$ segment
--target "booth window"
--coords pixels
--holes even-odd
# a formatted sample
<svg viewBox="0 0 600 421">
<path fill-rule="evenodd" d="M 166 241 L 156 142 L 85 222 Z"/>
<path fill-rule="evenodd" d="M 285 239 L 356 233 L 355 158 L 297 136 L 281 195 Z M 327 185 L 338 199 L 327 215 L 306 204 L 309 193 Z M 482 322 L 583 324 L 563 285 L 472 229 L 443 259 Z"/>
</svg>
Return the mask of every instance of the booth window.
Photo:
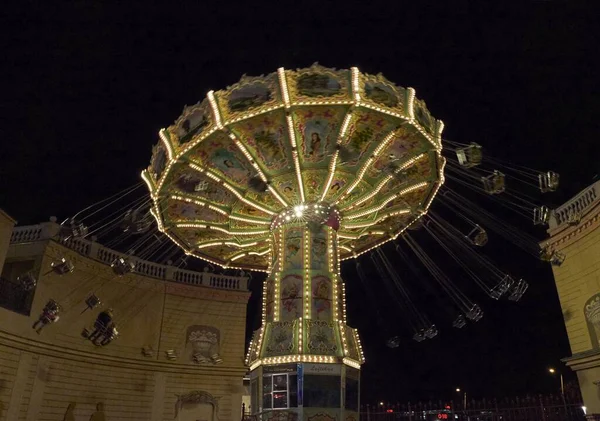
<svg viewBox="0 0 600 421">
<path fill-rule="evenodd" d="M 284 409 L 297 407 L 297 374 L 269 374 L 267 375 L 263 375 L 263 409 Z"/>
<path fill-rule="evenodd" d="M 258 379 L 252 379 L 251 382 L 250 392 L 251 394 L 251 400 L 250 409 L 251 413 L 256 413 L 258 408 L 258 398 L 259 394 L 258 385 Z"/>
<path fill-rule="evenodd" d="M 347 377 L 345 381 L 346 382 L 345 387 L 345 406 L 344 404 L 345 409 L 354 411 L 358 411 L 359 397 L 359 380 Z"/>
<path fill-rule="evenodd" d="M 304 375 L 304 383 L 303 406 L 308 407 L 333 408 L 340 408 L 341 394 L 341 376 L 312 375 Z"/>
</svg>

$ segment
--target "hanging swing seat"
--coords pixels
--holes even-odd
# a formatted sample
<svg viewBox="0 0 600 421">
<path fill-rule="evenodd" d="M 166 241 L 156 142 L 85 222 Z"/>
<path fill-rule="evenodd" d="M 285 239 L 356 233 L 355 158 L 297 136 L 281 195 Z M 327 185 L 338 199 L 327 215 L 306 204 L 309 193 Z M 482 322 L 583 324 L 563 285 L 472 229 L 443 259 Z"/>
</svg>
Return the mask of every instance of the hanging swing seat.
<svg viewBox="0 0 600 421">
<path fill-rule="evenodd" d="M 455 328 L 459 329 L 463 328 L 466 324 L 466 320 L 464 316 L 464 315 L 461 314 L 454 320 L 452 326 Z"/>
<path fill-rule="evenodd" d="M 398 336 L 393 336 L 386 341 L 386 345 L 390 348 L 398 348 L 400 345 L 400 337 Z"/>
<path fill-rule="evenodd" d="M 527 282 L 522 279 L 521 279 L 513 285 L 509 294 L 508 299 L 515 302 L 519 301 L 527 290 L 529 286 Z"/>
<path fill-rule="evenodd" d="M 483 310 L 478 306 L 480 305 L 474 304 L 470 310 L 466 313 L 466 317 L 470 320 L 473 321 L 480 321 L 483 316 Z"/>
<path fill-rule="evenodd" d="M 567 214 L 566 221 L 568 225 L 574 226 L 578 225 L 581 221 L 582 217 L 582 215 L 581 211 L 576 211 L 578 210 L 571 209 Z"/>
<path fill-rule="evenodd" d="M 494 172 L 488 176 L 484 177 L 481 177 L 481 182 L 482 180 L 484 190 L 489 194 L 499 194 L 505 191 L 505 175 L 495 169 Z"/>
<path fill-rule="evenodd" d="M 86 310 L 88 309 L 92 310 L 93 309 L 101 304 L 101 300 L 94 294 L 92 294 L 86 298 L 85 303 L 87 307 Z"/>
<path fill-rule="evenodd" d="M 561 266 L 564 261 L 566 257 L 563 253 L 553 250 L 548 247 L 544 247 L 540 252 L 540 259 L 543 261 L 550 262 L 554 266 Z"/>
<path fill-rule="evenodd" d="M 488 241 L 488 237 L 487 232 L 483 228 L 478 225 L 476 225 L 469 233 L 466 237 L 469 242 L 474 245 L 480 247 L 484 246 Z"/>
<path fill-rule="evenodd" d="M 548 207 L 544 206 L 542 206 L 534 208 L 533 213 L 533 221 L 534 225 L 544 225 L 548 224 L 550 216 L 550 211 Z"/>
<path fill-rule="evenodd" d="M 548 172 L 538 175 L 540 191 L 543 193 L 556 191 L 559 185 L 559 174 L 552 171 L 548 171 Z"/>
<path fill-rule="evenodd" d="M 429 339 L 431 339 L 438 335 L 439 332 L 437 328 L 433 323 L 431 326 L 424 331 L 424 336 Z"/>
<path fill-rule="evenodd" d="M 57 314 L 61 311 L 61 307 L 56 300 L 50 299 L 45 305 L 43 310 L 49 312 L 51 312 Z"/>
<path fill-rule="evenodd" d="M 425 340 L 426 338 L 424 329 L 423 329 L 418 332 L 416 332 L 413 336 L 413 340 L 415 340 L 417 342 L 421 342 Z"/>
<path fill-rule="evenodd" d="M 150 227 L 152 223 L 151 215 L 149 211 L 144 212 L 146 213 L 141 213 L 140 209 L 131 209 L 126 212 L 124 216 L 121 224 L 121 228 L 123 232 L 127 232 L 133 234 L 139 234 L 147 231 Z"/>
<path fill-rule="evenodd" d="M 62 275 L 73 272 L 75 267 L 73 263 L 69 260 L 63 257 L 59 261 L 51 263 L 51 267 L 53 271 L 59 275 Z"/>
<path fill-rule="evenodd" d="M 123 276 L 134 271 L 135 267 L 135 264 L 124 258 L 117 258 L 111 265 L 112 269 L 114 273 L 118 276 Z"/>
<path fill-rule="evenodd" d="M 472 143 L 465 147 L 456 149 L 456 153 L 459 164 L 464 167 L 469 168 L 479 165 L 482 161 L 482 147 L 476 143 Z"/>
<path fill-rule="evenodd" d="M 505 275 L 505 276 L 495 287 L 491 289 L 489 293 L 490 297 L 497 300 L 501 297 L 511 288 L 514 283 L 514 279 L 509 275 Z"/>
<path fill-rule="evenodd" d="M 61 238 L 66 239 L 64 240 L 74 237 L 80 238 L 85 237 L 88 233 L 88 227 L 82 223 L 72 219 L 65 224 L 61 225 L 59 234 Z"/>
<path fill-rule="evenodd" d="M 28 272 L 16 278 L 19 285 L 22 289 L 24 291 L 30 291 L 34 289 L 36 287 L 37 283 L 37 279 L 29 272 Z"/>
</svg>

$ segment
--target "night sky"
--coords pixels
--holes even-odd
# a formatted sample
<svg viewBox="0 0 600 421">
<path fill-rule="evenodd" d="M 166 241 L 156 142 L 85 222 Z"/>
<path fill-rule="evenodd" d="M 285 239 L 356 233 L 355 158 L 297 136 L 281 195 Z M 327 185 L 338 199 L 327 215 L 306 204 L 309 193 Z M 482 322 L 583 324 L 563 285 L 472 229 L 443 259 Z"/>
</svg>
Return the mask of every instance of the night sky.
<svg viewBox="0 0 600 421">
<path fill-rule="evenodd" d="M 340 68 L 355 66 L 368 73 L 381 73 L 399 85 L 414 87 L 435 117 L 445 121 L 445 138 L 457 142 L 478 142 L 494 157 L 543 170 L 553 169 L 561 174 L 561 191 L 545 198 L 555 207 L 592 182 L 598 171 L 600 99 L 597 14 L 590 9 L 559 1 L 524 1 L 518 6 L 472 2 L 451 7 L 401 6 L 399 2 L 321 2 L 317 4 L 248 2 L 235 6 L 226 2 L 199 2 L 197 7 L 157 8 L 147 1 L 142 7 L 110 6 L 96 2 L 80 2 L 68 8 L 49 3 L 5 12 L 2 38 L 4 86 L 0 97 L 3 139 L 0 154 L 0 206 L 23 224 L 36 223 L 56 214 L 60 220 L 139 181 L 139 172 L 147 165 L 160 128 L 172 124 L 186 104 L 195 104 L 211 89 L 218 90 L 236 82 L 242 74 L 257 75 L 273 72 L 280 66 L 291 68 L 310 66 L 313 62 Z M 382 303 L 383 324 L 379 323 L 374 303 L 366 300 L 352 263 L 344 264 L 350 325 L 359 328 L 367 360 L 363 373 L 363 402 L 450 398 L 457 386 L 477 397 L 514 396 L 519 394 L 556 391 L 559 383 L 546 372 L 570 352 L 550 267 L 499 241 L 489 249 L 504 268 L 529 280 L 530 290 L 520 302 L 478 300 L 486 313 L 482 320 L 461 330 L 452 329 L 438 304 L 425 300 L 427 313 L 441 329 L 438 338 L 420 343 L 411 340 L 401 312 L 387 301 L 375 274 L 370 271 L 371 286 Z M 248 321 L 252 329 L 258 327 L 257 307 L 261 276 L 254 276 Z M 403 335 L 401 347 L 388 349 L 384 341 L 390 332 Z"/>
</svg>

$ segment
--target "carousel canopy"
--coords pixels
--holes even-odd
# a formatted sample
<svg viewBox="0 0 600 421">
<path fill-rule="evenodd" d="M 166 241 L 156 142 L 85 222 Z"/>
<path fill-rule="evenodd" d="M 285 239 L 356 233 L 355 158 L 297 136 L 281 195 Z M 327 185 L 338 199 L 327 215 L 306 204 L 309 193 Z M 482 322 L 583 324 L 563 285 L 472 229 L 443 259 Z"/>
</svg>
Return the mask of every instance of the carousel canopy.
<svg viewBox="0 0 600 421">
<path fill-rule="evenodd" d="M 154 149 L 151 164 L 142 174 L 151 192 L 153 203 L 152 211 L 160 229 L 189 254 L 222 266 L 256 270 L 268 270 L 271 262 L 271 228 L 287 218 L 301 220 L 310 214 L 313 223 L 315 214 L 322 213 L 321 223 L 325 224 L 335 216 L 340 259 L 352 258 L 396 237 L 426 212 L 443 180 L 444 159 L 440 155 L 443 124 L 431 116 L 424 102 L 416 98 L 414 89 L 398 87 L 380 75 L 374 76 L 361 73 L 357 69 L 339 70 L 314 65 L 308 69 L 280 70 L 267 76 L 242 78 L 238 83 L 222 91 L 210 92 L 202 102 L 186 108 L 173 125 L 160 131 L 160 140 Z"/>
</svg>

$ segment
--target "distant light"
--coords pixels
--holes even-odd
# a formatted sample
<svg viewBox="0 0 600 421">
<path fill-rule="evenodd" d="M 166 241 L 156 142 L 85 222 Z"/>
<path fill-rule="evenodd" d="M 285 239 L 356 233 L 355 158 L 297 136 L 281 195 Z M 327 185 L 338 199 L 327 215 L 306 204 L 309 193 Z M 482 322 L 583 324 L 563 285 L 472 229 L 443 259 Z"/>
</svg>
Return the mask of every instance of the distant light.
<svg viewBox="0 0 600 421">
<path fill-rule="evenodd" d="M 460 388 L 456 388 L 456 392 L 460 392 L 462 390 Z"/>
<path fill-rule="evenodd" d="M 394 412 L 393 409 L 387 409 L 386 412 L 389 413 L 393 413 Z"/>
<path fill-rule="evenodd" d="M 584 415 L 588 414 L 587 413 L 587 409 L 586 406 L 582 406 L 581 408 L 582 408 Z"/>
<path fill-rule="evenodd" d="M 554 374 L 556 370 L 553 368 L 549 368 L 549 370 L 548 370 L 550 373 Z"/>
<path fill-rule="evenodd" d="M 383 400 L 382 402 L 379 403 L 380 406 L 383 406 L 384 404 Z"/>
</svg>

